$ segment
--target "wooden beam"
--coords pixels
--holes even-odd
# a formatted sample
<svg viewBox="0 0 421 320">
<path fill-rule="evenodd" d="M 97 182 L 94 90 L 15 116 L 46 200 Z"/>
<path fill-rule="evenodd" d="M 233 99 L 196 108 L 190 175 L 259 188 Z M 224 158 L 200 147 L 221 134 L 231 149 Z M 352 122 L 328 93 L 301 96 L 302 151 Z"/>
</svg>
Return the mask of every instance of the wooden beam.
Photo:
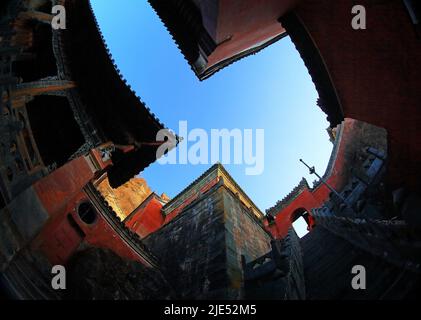
<svg viewBox="0 0 421 320">
<path fill-rule="evenodd" d="M 76 86 L 75 82 L 67 80 L 42 80 L 38 81 L 19 84 L 12 88 L 10 95 L 11 95 L 11 98 L 14 98 L 22 96 L 35 96 L 53 92 L 60 91 L 64 91 L 70 89 L 77 87 Z"/>
<path fill-rule="evenodd" d="M 24 20 L 35 20 L 39 22 L 44 23 L 51 24 L 52 20 L 54 16 L 52 14 L 48 14 L 43 12 L 35 11 L 29 10 L 31 11 L 26 11 L 21 13 L 18 17 Z"/>
</svg>

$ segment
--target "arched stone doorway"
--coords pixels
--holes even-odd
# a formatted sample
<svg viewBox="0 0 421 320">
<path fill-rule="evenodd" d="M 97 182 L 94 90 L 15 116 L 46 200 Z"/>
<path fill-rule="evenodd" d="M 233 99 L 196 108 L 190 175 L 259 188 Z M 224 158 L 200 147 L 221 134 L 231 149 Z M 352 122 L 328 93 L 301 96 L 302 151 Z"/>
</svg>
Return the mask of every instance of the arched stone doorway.
<svg viewBox="0 0 421 320">
<path fill-rule="evenodd" d="M 291 216 L 291 223 L 298 236 L 301 238 L 307 234 L 309 232 L 310 232 L 313 226 L 313 220 L 308 210 L 304 208 L 299 208 L 295 210 Z"/>
</svg>

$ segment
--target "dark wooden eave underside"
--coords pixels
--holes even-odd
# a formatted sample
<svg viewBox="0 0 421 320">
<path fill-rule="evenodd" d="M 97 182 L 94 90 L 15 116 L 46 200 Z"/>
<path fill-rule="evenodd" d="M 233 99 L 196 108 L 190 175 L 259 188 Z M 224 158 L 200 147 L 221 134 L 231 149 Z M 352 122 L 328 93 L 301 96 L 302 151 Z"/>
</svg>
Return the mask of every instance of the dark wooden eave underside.
<svg viewBox="0 0 421 320">
<path fill-rule="evenodd" d="M 62 31 L 68 68 L 72 74 L 66 75 L 76 82 L 82 102 L 86 107 L 86 111 L 105 141 L 110 141 L 119 145 L 133 145 L 137 146 L 135 150 L 126 154 L 117 153 L 113 154 L 113 160 L 114 166 L 108 171 L 111 187 L 117 187 L 126 182 L 156 160 L 156 151 L 158 146 L 153 144 L 156 140 L 156 133 L 165 127 L 150 111 L 130 87 L 122 77 L 107 48 L 88 0 L 69 0 L 65 2 L 68 17 L 67 29 Z"/>
</svg>

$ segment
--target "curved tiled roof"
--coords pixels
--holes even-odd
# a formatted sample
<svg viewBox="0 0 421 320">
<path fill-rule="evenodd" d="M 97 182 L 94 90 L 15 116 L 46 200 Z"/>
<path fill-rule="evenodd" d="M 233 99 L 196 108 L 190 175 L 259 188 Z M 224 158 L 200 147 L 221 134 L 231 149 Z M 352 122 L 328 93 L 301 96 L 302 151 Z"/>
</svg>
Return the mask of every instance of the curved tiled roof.
<svg viewBox="0 0 421 320">
<path fill-rule="evenodd" d="M 286 196 L 281 200 L 277 202 L 274 206 L 266 210 L 266 214 L 274 216 L 287 206 L 290 203 L 304 190 L 306 189 L 310 189 L 307 181 L 304 177 L 302 179 L 298 185 Z"/>
<path fill-rule="evenodd" d="M 195 74 L 200 77 L 200 75 L 206 66 L 206 59 L 202 56 L 201 49 L 207 55 L 211 54 L 217 46 L 206 30 L 203 26 L 201 13 L 193 3 L 189 0 L 147 0 L 171 36 L 178 48 L 181 52 Z"/>
<path fill-rule="evenodd" d="M 159 146 L 156 142 L 156 133 L 165 127 L 136 94 L 118 69 L 102 34 L 89 0 L 82 1 L 69 0 L 65 1 L 68 19 L 66 30 L 59 30 L 61 50 L 65 59 L 63 63 L 67 65 L 64 70 L 67 74 L 62 75 L 77 82 L 77 93 L 88 119 L 94 124 L 95 133 L 99 132 L 103 142 L 111 141 L 119 145 L 131 145 L 136 146 L 135 150 L 125 154 L 114 152 L 112 158 L 114 166 L 108 170 L 111 187 L 117 187 L 123 184 L 142 171 L 152 163 L 156 161 L 156 151 Z"/>
</svg>

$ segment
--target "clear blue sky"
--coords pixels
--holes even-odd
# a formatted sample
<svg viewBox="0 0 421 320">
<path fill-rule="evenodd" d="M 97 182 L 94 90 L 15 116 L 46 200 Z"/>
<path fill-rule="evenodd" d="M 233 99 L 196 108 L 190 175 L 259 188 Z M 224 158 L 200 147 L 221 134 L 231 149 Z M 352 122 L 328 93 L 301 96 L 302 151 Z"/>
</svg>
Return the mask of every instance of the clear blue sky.
<svg viewBox="0 0 421 320">
<path fill-rule="evenodd" d="M 301 157 L 316 167 L 319 173 L 324 174 L 332 148 L 326 130 L 329 124 L 324 113 L 316 106 L 317 93 L 306 68 L 298 53 L 288 37 L 257 54 L 237 62 L 202 83 L 198 80 L 169 34 L 146 0 L 92 0 L 92 5 L 107 43 L 118 66 L 130 85 L 166 126 L 177 131 L 179 120 L 188 120 L 189 128 L 218 129 L 265 129 L 265 169 L 262 175 L 246 176 L 242 165 L 227 165 L 227 169 L 237 182 L 262 211 L 273 205 L 299 183 L 302 177 L 306 177 L 310 184 L 316 179 L 298 161 Z M 142 173 L 152 189 L 159 194 L 164 192 L 173 198 L 211 165 L 162 165 L 154 163 Z"/>
</svg>

